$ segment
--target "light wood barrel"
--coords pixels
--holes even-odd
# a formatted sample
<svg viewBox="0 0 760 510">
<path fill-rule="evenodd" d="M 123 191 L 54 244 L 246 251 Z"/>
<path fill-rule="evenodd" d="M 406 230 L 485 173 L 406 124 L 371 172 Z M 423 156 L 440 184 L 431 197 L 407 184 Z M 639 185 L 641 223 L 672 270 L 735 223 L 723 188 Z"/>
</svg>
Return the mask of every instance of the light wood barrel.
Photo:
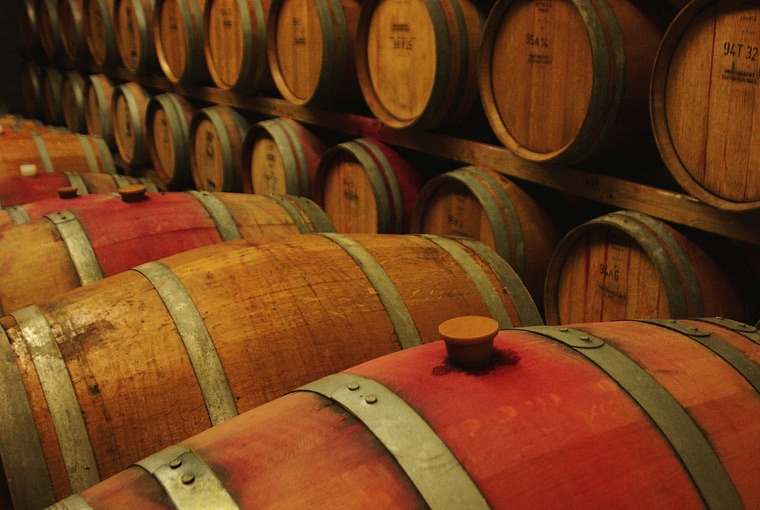
<svg viewBox="0 0 760 510">
<path fill-rule="evenodd" d="M 320 161 L 315 178 L 314 199 L 325 211 L 339 233 L 408 233 L 412 210 L 424 183 L 423 175 L 392 148 L 374 139 L 362 138 L 336 145 L 328 149 Z"/>
<path fill-rule="evenodd" d="M 64 187 L 75 187 L 78 195 L 97 194 L 106 194 L 114 192 L 121 187 L 136 184 L 143 184 L 148 192 L 159 192 L 154 184 L 142 178 L 131 177 L 118 174 L 92 173 L 86 173 L 82 174 L 66 172 L 58 173 L 38 173 L 30 177 L 16 175 L 0 179 L 0 207 L 5 208 L 53 198 L 58 196 L 58 189 Z"/>
<path fill-rule="evenodd" d="M 479 65 L 480 93 L 484 109 L 495 135 L 510 150 L 526 160 L 564 164 L 631 155 L 654 143 L 647 110 L 650 75 L 659 44 L 667 24 L 656 15 L 643 12 L 644 2 L 580 0 L 572 1 L 533 2 L 526 0 L 498 0 L 490 12 L 484 29 Z"/>
<path fill-rule="evenodd" d="M 36 169 L 36 173 L 70 172 L 77 173 L 115 173 L 112 155 L 105 143 L 100 137 L 81 134 L 57 132 L 41 133 L 3 131 L 0 135 L 0 178 L 21 175 L 21 165 L 33 165 Z"/>
<path fill-rule="evenodd" d="M 67 132 L 66 128 L 51 126 L 44 124 L 39 120 L 35 119 L 31 119 L 16 115 L 4 115 L 0 117 L 0 132 L 8 131 L 13 132 L 45 133 L 54 132 Z"/>
<path fill-rule="evenodd" d="M 539 307 L 543 308 L 544 283 L 550 259 L 563 235 L 558 223 L 546 206 L 514 182 L 498 172 L 473 166 L 466 166 L 440 175 L 429 180 L 421 190 L 411 217 L 410 232 L 455 236 L 464 236 L 479 240 L 494 250 L 508 262 L 523 281 Z"/>
<path fill-rule="evenodd" d="M 136 82 L 127 82 L 114 87 L 111 100 L 111 121 L 116 147 L 121 158 L 129 165 L 141 165 L 149 163 L 150 159 L 145 131 L 145 118 L 148 102 L 152 96 L 146 89 Z"/>
<path fill-rule="evenodd" d="M 356 45 L 358 76 L 364 98 L 375 116 L 390 127 L 426 129 L 459 123 L 469 113 L 478 98 L 478 84 L 477 67 L 479 48 L 485 17 L 471 0 L 441 0 L 436 2 L 397 0 L 371 0 L 362 2 Z"/>
<path fill-rule="evenodd" d="M 86 133 L 88 132 L 85 120 L 84 109 L 84 92 L 86 77 L 78 71 L 74 70 L 68 70 L 62 74 L 61 87 L 61 104 L 63 123 L 69 131 L 76 133 Z"/>
<path fill-rule="evenodd" d="M 43 119 L 42 88 L 42 68 L 36 61 L 28 60 L 24 60 L 19 77 L 20 81 L 24 114 L 27 118 L 34 119 Z"/>
<path fill-rule="evenodd" d="M 57 0 L 34 0 L 35 4 L 36 20 L 36 25 L 43 54 L 48 62 L 52 62 L 56 59 L 61 56 L 63 50 L 57 6 Z"/>
<path fill-rule="evenodd" d="M 760 99 L 758 88 L 760 74 L 758 70 L 760 33 L 757 29 L 760 9 L 754 2 L 700 1 L 691 3 L 683 9 L 667 31 L 659 50 L 653 72 L 651 102 L 651 118 L 659 151 L 670 173 L 685 190 L 699 200 L 720 209 L 739 212 L 757 212 L 760 208 L 760 161 L 753 149 L 760 140 L 760 130 L 755 128 L 754 102 Z"/>
<path fill-rule="evenodd" d="M 303 104 L 328 106 L 353 102 L 360 95 L 355 60 L 355 45 L 360 6 L 357 0 L 273 0 L 268 23 L 267 58 L 276 87 L 285 99 L 295 104 Z"/>
<path fill-rule="evenodd" d="M 110 149 L 115 150 L 116 148 L 111 117 L 111 111 L 112 97 L 114 85 L 110 78 L 106 75 L 101 73 L 88 76 L 85 82 L 84 91 L 84 115 L 86 127 L 88 133 L 102 137 Z"/>
<path fill-rule="evenodd" d="M 124 66 L 135 76 L 144 76 L 149 75 L 158 68 L 158 63 L 152 26 L 155 0 L 115 0 L 114 9 L 114 15 L 116 31 L 116 41 L 119 57 Z"/>
<path fill-rule="evenodd" d="M 85 23 L 84 16 L 85 18 L 83 0 L 57 0 L 58 17 L 61 34 L 61 41 L 63 53 L 71 62 L 82 63 L 89 59 L 89 52 L 84 29 Z"/>
<path fill-rule="evenodd" d="M 153 167 L 158 177 L 169 189 L 176 190 L 194 187 L 190 161 L 190 124 L 197 108 L 183 96 L 172 92 L 154 95 L 149 101 L 146 116 L 146 137 Z"/>
<path fill-rule="evenodd" d="M 63 74 L 57 67 L 50 65 L 44 65 L 41 70 L 41 80 L 40 87 L 42 103 L 42 120 L 47 124 L 55 126 L 64 126 L 61 93 L 61 87 L 63 78 Z"/>
<path fill-rule="evenodd" d="M 284 235 L 335 230 L 325 215 L 312 201 L 301 197 L 280 197 L 240 194 L 210 194 L 206 192 L 169 192 L 145 194 L 145 188 L 139 184 L 118 189 L 124 198 L 108 193 L 109 200 L 86 198 L 82 201 L 70 200 L 67 206 L 0 232 L 1 260 L 5 270 L 0 277 L 2 284 L 0 307 L 6 314 L 29 305 L 48 301 L 54 297 L 81 286 L 85 286 L 138 265 L 209 244 L 268 235 Z M 25 204 L 34 217 L 47 204 Z M 19 257 L 18 253 L 29 253 L 30 257 Z M 40 260 L 45 260 L 45 268 L 41 267 Z"/>
<path fill-rule="evenodd" d="M 160 510 L 180 507 L 186 492 L 237 508 L 278 507 L 321 509 L 392 507 L 396 508 L 517 509 L 556 508 L 756 508 L 760 502 L 760 490 L 757 485 L 760 424 L 759 333 L 755 328 L 726 321 L 700 319 L 673 323 L 626 321 L 577 324 L 572 328 L 515 328 L 498 332 L 480 327 L 492 337 L 491 360 L 481 369 L 465 369 L 451 360 L 449 339 L 382 356 L 303 386 L 275 400 L 145 458 L 128 469 L 52 509 L 85 508 L 112 509 L 146 506 Z M 487 317 L 459 317 L 440 326 L 465 321 L 488 321 Z M 187 484 L 176 489 L 169 481 L 177 479 Z"/>
<path fill-rule="evenodd" d="M 115 0 L 83 0 L 84 31 L 85 39 L 91 59 L 96 65 L 107 69 L 113 67 L 119 60 L 115 27 L 114 23 L 115 17 Z"/>
<path fill-rule="evenodd" d="M 280 117 L 253 124 L 247 133 L 243 148 L 243 190 L 248 193 L 265 194 L 287 194 L 310 197 L 314 196 L 313 187 L 318 166 L 327 149 L 324 143 L 311 131 L 298 122 L 288 118 Z"/>
<path fill-rule="evenodd" d="M 190 144 L 190 166 L 195 187 L 199 190 L 235 192 L 242 191 L 242 145 L 250 125 L 246 118 L 234 109 L 225 105 L 218 105 L 200 109 L 194 114 L 189 128 Z"/>
<path fill-rule="evenodd" d="M 589 221 L 573 229 L 560 241 L 547 270 L 544 304 L 547 324 L 569 324 L 589 319 L 603 321 L 634 318 L 684 318 L 702 316 L 722 316 L 743 321 L 756 306 L 743 295 L 741 287 L 732 276 L 733 269 L 720 262 L 707 246 L 702 246 L 663 222 L 637 212 L 617 211 Z"/>
<path fill-rule="evenodd" d="M 271 0 L 207 0 L 203 16 L 204 52 L 207 68 L 212 79 L 218 88 L 245 93 L 255 93 L 275 90 L 268 64 L 266 46 L 267 21 Z"/>
<path fill-rule="evenodd" d="M 209 75 L 204 54 L 203 11 L 206 0 L 155 0 L 154 22 L 153 27 L 156 52 L 159 64 L 165 76 L 170 82 L 180 84 L 199 83 L 209 80 Z"/>
<path fill-rule="evenodd" d="M 514 274 L 506 263 L 480 243 L 414 236 L 302 234 L 223 243 L 192 250 L 135 268 L 65 295 L 41 307 L 26 308 L 3 320 L 3 333 L 19 348 L 32 347 L 32 357 L 7 353 L 4 372 L 20 365 L 21 376 L 12 374 L 22 395 L 21 408 L 32 422 L 6 433 L 24 456 L 2 455 L 6 474 L 13 471 L 34 452 L 43 465 L 39 477 L 12 478 L 11 494 L 33 496 L 38 506 L 83 489 L 154 452 L 277 397 L 312 380 L 401 349 L 436 340 L 438 324 L 462 313 L 492 317 L 501 327 L 542 324 L 525 289 L 509 283 Z M 61 355 L 57 367 L 75 407 L 72 415 L 87 418 L 62 425 L 72 434 L 69 442 L 55 421 L 57 408 L 47 413 L 48 397 L 37 382 L 35 335 L 54 327 Z M 22 439 L 37 429 L 40 440 L 28 445 Z M 3 420 L 3 425 L 21 424 L 21 420 Z M 155 420 L 168 413 L 172 420 Z M 264 196 L 236 194 L 266 200 Z"/>
</svg>

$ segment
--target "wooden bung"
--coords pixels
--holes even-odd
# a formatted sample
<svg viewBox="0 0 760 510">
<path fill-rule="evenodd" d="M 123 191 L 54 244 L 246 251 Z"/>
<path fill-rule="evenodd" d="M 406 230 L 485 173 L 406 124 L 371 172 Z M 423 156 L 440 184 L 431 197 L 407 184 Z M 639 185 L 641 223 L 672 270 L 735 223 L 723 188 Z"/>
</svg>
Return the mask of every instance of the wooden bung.
<svg viewBox="0 0 760 510">
<path fill-rule="evenodd" d="M 438 330 L 445 343 L 449 362 L 459 367 L 469 369 L 482 368 L 493 362 L 493 341 L 498 331 L 498 323 L 490 317 L 474 316 L 460 316 L 446 321 L 440 324 Z"/>
</svg>

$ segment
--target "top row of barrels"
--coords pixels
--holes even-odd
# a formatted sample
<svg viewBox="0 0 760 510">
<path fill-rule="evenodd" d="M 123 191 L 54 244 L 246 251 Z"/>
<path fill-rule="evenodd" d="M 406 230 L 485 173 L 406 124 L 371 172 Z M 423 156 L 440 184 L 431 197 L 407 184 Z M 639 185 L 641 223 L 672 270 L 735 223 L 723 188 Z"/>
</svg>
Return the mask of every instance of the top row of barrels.
<svg viewBox="0 0 760 510">
<path fill-rule="evenodd" d="M 64 54 L 73 62 L 91 62 L 105 71 L 122 65 L 134 77 L 162 74 L 177 85 L 212 85 L 236 94 L 279 95 L 290 102 L 322 108 L 364 102 L 381 122 L 393 128 L 427 130 L 459 124 L 473 112 L 479 98 L 494 135 L 506 148 L 525 160 L 562 165 L 635 155 L 655 141 L 664 162 L 679 184 L 692 196 L 714 207 L 740 212 L 756 210 L 760 204 L 760 174 L 756 170 L 753 98 L 757 98 L 759 30 L 757 3 L 745 0 L 694 0 L 690 2 L 644 2 L 624 0 L 501 0 L 491 3 L 468 0 L 244 0 L 18 0 L 24 2 L 23 21 L 34 25 L 24 33 L 37 37 L 41 56 L 52 59 Z"/>
</svg>

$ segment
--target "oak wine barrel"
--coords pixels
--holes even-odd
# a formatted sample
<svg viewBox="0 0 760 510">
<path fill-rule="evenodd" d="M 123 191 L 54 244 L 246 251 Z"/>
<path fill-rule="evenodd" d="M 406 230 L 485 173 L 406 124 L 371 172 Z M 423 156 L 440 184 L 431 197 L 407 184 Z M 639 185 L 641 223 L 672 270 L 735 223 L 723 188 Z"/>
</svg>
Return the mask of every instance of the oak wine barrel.
<svg viewBox="0 0 760 510">
<path fill-rule="evenodd" d="M 153 168 L 158 178 L 169 190 L 180 190 L 194 187 L 190 163 L 190 136 L 189 127 L 197 108 L 182 95 L 171 92 L 165 92 L 151 97 L 147 105 L 145 134 Z"/>
<path fill-rule="evenodd" d="M 55 132 L 42 133 L 26 132 L 11 132 L 6 130 L 0 133 L 0 178 L 4 178 L 19 175 L 25 170 L 20 167 L 27 165 L 33 166 L 31 173 L 71 172 L 76 173 L 115 173 L 112 155 L 105 143 L 100 137 L 75 133 Z"/>
<path fill-rule="evenodd" d="M 654 143 L 648 114 L 649 80 L 658 46 L 669 20 L 644 10 L 645 2 L 591 0 L 540 2 L 524 0 L 498 0 L 490 11 L 484 29 L 479 62 L 479 86 L 484 110 L 494 133 L 507 149 L 526 160 L 566 164 L 631 155 Z"/>
<path fill-rule="evenodd" d="M 142 178 L 129 177 L 115 173 L 87 173 L 81 174 L 65 172 L 59 173 L 37 173 L 31 177 L 27 177 L 20 174 L 0 179 L 0 207 L 4 208 L 21 205 L 58 196 L 58 188 L 65 187 L 73 187 L 77 189 L 78 195 L 97 194 L 115 192 L 120 187 L 136 184 L 143 184 L 148 192 L 158 192 L 157 186 Z"/>
<path fill-rule="evenodd" d="M 61 87 L 61 105 L 63 124 L 70 131 L 74 133 L 88 133 L 84 113 L 84 92 L 86 77 L 78 71 L 74 70 L 68 70 L 62 74 Z"/>
<path fill-rule="evenodd" d="M 616 211 L 583 223 L 572 230 L 560 241 L 552 257 L 547 272 L 544 301 L 546 324 L 560 324 L 640 318 L 683 318 L 714 315 L 746 321 L 756 307 L 751 296 L 745 296 L 731 271 L 740 269 L 723 262 L 706 243 L 702 244 L 663 222 L 638 212 Z"/>
<path fill-rule="evenodd" d="M 43 119 L 42 80 L 42 68 L 36 61 L 30 60 L 24 60 L 20 71 L 19 78 L 21 90 L 24 116 L 31 119 Z"/>
<path fill-rule="evenodd" d="M 760 130 L 755 129 L 755 113 L 754 102 L 760 98 L 758 90 L 760 33 L 757 29 L 760 8 L 755 2 L 745 1 L 699 0 L 690 3 L 682 9 L 667 31 L 659 48 L 652 75 L 650 108 L 654 134 L 662 159 L 670 173 L 686 192 L 703 202 L 717 208 L 738 212 L 757 212 L 760 208 L 760 161 L 753 148 L 760 139 Z"/>
<path fill-rule="evenodd" d="M 407 233 L 413 208 L 425 180 L 420 171 L 394 150 L 380 141 L 369 138 L 360 138 L 332 146 L 325 152 L 318 165 L 313 191 L 315 200 L 324 210 L 340 233 Z"/>
<path fill-rule="evenodd" d="M 145 118 L 148 102 L 151 97 L 150 92 L 137 82 L 132 81 L 118 85 L 113 88 L 111 100 L 111 123 L 116 147 L 121 158 L 130 166 L 137 166 L 149 163 L 150 158 L 145 131 Z"/>
<path fill-rule="evenodd" d="M 196 189 L 210 191 L 238 192 L 242 190 L 242 148 L 246 133 L 250 126 L 249 121 L 240 113 L 231 107 L 220 104 L 200 109 L 193 115 L 189 128 L 190 150 L 190 168 Z"/>
<path fill-rule="evenodd" d="M 359 0 L 273 0 L 271 4 L 267 32 L 267 58 L 276 88 L 286 100 L 297 105 L 330 106 L 355 102 L 361 95 L 356 71 L 355 54 L 356 33 L 360 8 Z"/>
<path fill-rule="evenodd" d="M 14 18 L 19 29 L 17 33 L 19 45 L 18 49 L 21 56 L 25 59 L 29 59 L 33 60 L 42 56 L 42 49 L 37 24 L 38 24 L 35 4 L 35 0 L 13 0 L 13 7 Z"/>
<path fill-rule="evenodd" d="M 563 234 L 558 223 L 546 206 L 510 179 L 498 172 L 474 166 L 466 166 L 439 175 L 429 180 L 422 189 L 411 215 L 410 232 L 455 236 L 464 236 L 479 240 L 494 250 L 508 262 L 525 284 L 539 308 L 543 309 L 544 283 L 549 262 Z"/>
<path fill-rule="evenodd" d="M 284 117 L 280 117 L 262 121 L 254 124 L 248 129 L 243 147 L 243 190 L 248 193 L 265 194 L 289 194 L 310 197 L 314 196 L 313 187 L 318 166 L 327 149 L 326 145 L 310 130 L 297 121 Z"/>
<path fill-rule="evenodd" d="M 149 75 L 158 68 L 158 62 L 152 25 L 153 21 L 155 0 L 115 0 L 114 9 L 114 22 L 116 29 L 116 45 L 121 62 L 133 76 L 145 76 Z"/>
<path fill-rule="evenodd" d="M 90 57 L 84 30 L 85 21 L 84 0 L 57 0 L 57 6 L 62 49 L 63 54 L 73 63 L 85 63 Z"/>
<path fill-rule="evenodd" d="M 124 198 L 108 195 L 112 199 L 79 205 L 74 201 L 66 208 L 0 232 L 0 258 L 5 271 L 0 276 L 0 307 L 6 314 L 28 305 L 44 302 L 75 288 L 87 285 L 140 264 L 160 259 L 186 250 L 220 242 L 266 235 L 278 235 L 335 230 L 324 214 L 312 201 L 300 197 L 247 195 L 243 194 L 210 194 L 206 192 L 173 192 L 145 194 L 143 186 L 135 185 L 118 189 Z M 132 197 L 135 187 L 142 188 L 144 198 Z M 29 253 L 30 257 L 18 257 L 18 253 Z M 44 268 L 40 266 L 39 260 L 45 260 Z"/>
<path fill-rule="evenodd" d="M 5 394 L 21 397 L 17 419 L 1 421 L 0 450 L 5 474 L 11 473 L 10 490 L 13 500 L 48 504 L 116 473 L 149 454 L 235 416 L 310 381 L 376 357 L 437 339 L 437 324 L 461 313 L 493 317 L 501 327 L 542 324 L 537 309 L 507 263 L 475 240 L 458 241 L 434 236 L 330 234 L 266 237 L 203 247 L 134 268 L 64 295 L 46 305 L 26 307 L 1 320 L 0 342 L 5 342 L 1 375 L 8 374 Z M 65 389 L 71 416 L 62 423 L 58 410 L 38 382 L 46 376 L 35 369 L 37 334 L 50 335 L 50 327 L 56 330 L 56 387 Z M 30 461 L 46 467 L 34 470 L 35 476 L 12 477 Z M 9 339 L 21 355 L 7 352 Z M 168 412 L 171 420 L 155 420 Z M 26 443 L 31 434 L 40 438 Z M 10 442 L 14 455 L 6 454 Z"/>
<path fill-rule="evenodd" d="M 43 55 L 48 62 L 53 62 L 60 57 L 63 51 L 57 5 L 57 0 L 34 0 L 36 26 Z"/>
<path fill-rule="evenodd" d="M 170 82 L 180 84 L 202 83 L 208 80 L 209 74 L 204 54 L 203 10 L 206 0 L 155 0 L 153 29 L 155 46 L 158 62 L 163 73 Z"/>
<path fill-rule="evenodd" d="M 203 15 L 204 53 L 207 68 L 214 83 L 218 88 L 249 94 L 276 91 L 267 60 L 267 20 L 272 0 L 206 0 Z"/>
<path fill-rule="evenodd" d="M 468 0 L 440 0 L 435 2 L 398 0 L 369 0 L 362 2 L 356 40 L 357 73 L 363 96 L 376 117 L 390 127 L 426 129 L 456 124 L 464 119 L 478 99 L 478 84 L 477 67 L 479 48 L 485 17 L 475 3 Z"/>
<path fill-rule="evenodd" d="M 0 116 L 0 132 L 8 131 L 13 132 L 44 133 L 67 132 L 67 128 L 60 127 L 43 124 L 40 120 L 32 118 L 27 118 L 19 115 L 11 114 Z"/>
<path fill-rule="evenodd" d="M 113 68 L 119 60 L 115 27 L 114 23 L 115 17 L 115 0 L 83 0 L 83 27 L 86 44 L 91 58 L 95 65 L 105 69 Z"/>
<path fill-rule="evenodd" d="M 459 509 L 614 508 L 756 508 L 759 504 L 760 404 L 760 334 L 757 329 L 730 321 L 707 318 L 682 321 L 621 321 L 575 324 L 572 328 L 522 327 L 497 332 L 489 318 L 464 316 L 440 324 L 441 340 L 384 356 L 312 382 L 230 420 L 141 459 L 117 475 L 61 502 L 54 510 L 73 508 L 127 509 L 142 505 L 157 509 L 181 507 L 188 498 L 219 508 L 455 508 Z M 458 340 L 479 342 L 481 334 L 493 343 L 485 350 L 487 364 L 480 368 L 465 367 L 456 352 Z"/>
<path fill-rule="evenodd" d="M 63 112 L 61 95 L 62 89 L 63 73 L 56 67 L 52 65 L 45 65 L 41 67 L 40 82 L 40 89 L 42 105 L 42 119 L 46 124 L 56 126 L 64 126 Z"/>
<path fill-rule="evenodd" d="M 86 129 L 88 133 L 102 137 L 110 149 L 115 150 L 116 145 L 111 117 L 111 109 L 114 84 L 108 76 L 101 73 L 89 75 L 85 80 L 83 93 L 84 97 L 84 106 L 83 106 Z"/>
</svg>

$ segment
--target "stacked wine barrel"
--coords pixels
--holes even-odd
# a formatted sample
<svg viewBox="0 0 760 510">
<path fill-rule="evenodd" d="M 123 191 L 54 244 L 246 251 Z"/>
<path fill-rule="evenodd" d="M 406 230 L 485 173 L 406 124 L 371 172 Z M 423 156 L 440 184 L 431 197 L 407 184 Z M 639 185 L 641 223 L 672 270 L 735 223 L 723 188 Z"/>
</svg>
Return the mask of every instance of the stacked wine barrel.
<svg viewBox="0 0 760 510">
<path fill-rule="evenodd" d="M 696 0 L 659 3 L 609 0 L 364 0 L 19 0 L 25 112 L 0 118 L 0 376 L 0 465 L 0 503 L 10 508 L 114 508 L 393 507 L 502 508 L 667 506 L 752 508 L 760 506 L 758 447 L 760 429 L 760 331 L 760 249 L 629 209 L 577 201 L 572 190 L 510 177 L 536 165 L 559 173 L 569 167 L 647 183 L 647 171 L 721 214 L 758 215 L 760 181 L 753 150 L 760 8 L 748 0 Z M 473 157 L 459 139 L 502 147 L 515 158 Z M 419 147 L 427 132 L 455 148 Z"/>
</svg>

